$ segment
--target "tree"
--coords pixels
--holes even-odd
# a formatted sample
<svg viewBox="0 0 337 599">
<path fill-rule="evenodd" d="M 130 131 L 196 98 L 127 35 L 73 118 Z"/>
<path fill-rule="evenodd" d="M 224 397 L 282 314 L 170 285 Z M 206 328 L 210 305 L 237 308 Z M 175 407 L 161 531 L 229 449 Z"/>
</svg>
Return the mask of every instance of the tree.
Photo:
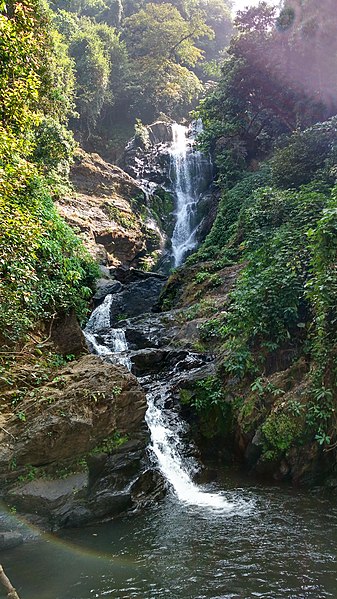
<svg viewBox="0 0 337 599">
<path fill-rule="evenodd" d="M 236 33 L 232 39 L 228 51 L 228 57 L 223 64 L 221 80 L 217 88 L 206 100 L 201 110 L 204 121 L 206 146 L 217 154 L 217 163 L 224 177 L 233 180 L 245 165 L 266 155 L 271 149 L 275 138 L 283 134 L 290 134 L 298 128 L 303 129 L 334 114 L 336 110 L 336 84 L 330 82 L 329 102 L 324 96 L 317 73 L 324 72 L 324 54 L 316 52 L 315 45 L 311 47 L 303 37 L 303 28 L 309 17 L 306 11 L 302 14 L 295 12 L 288 4 L 279 17 L 264 1 L 257 7 L 253 7 L 243 12 L 239 12 L 235 23 Z M 324 0 L 319 7 L 325 6 L 325 17 L 327 21 L 331 5 L 330 0 Z"/>
<path fill-rule="evenodd" d="M 203 21 L 198 13 L 189 21 L 185 20 L 174 6 L 168 3 L 159 4 L 149 3 L 146 7 L 124 21 L 124 30 L 123 34 L 131 57 L 140 57 L 147 56 L 158 59 L 159 61 L 168 60 L 184 63 L 189 66 L 194 66 L 202 56 L 202 51 L 193 43 L 200 37 L 213 34 Z"/>
<path fill-rule="evenodd" d="M 137 13 L 124 20 L 123 36 L 130 56 L 132 60 L 132 80 L 135 92 L 134 96 L 133 113 L 147 120 L 153 118 L 153 112 L 150 107 L 154 104 L 155 112 L 165 111 L 171 114 L 182 106 L 186 107 L 201 90 L 201 83 L 191 69 L 202 57 L 202 50 L 194 43 L 202 36 L 212 36 L 211 30 L 203 21 L 200 14 L 195 14 L 190 21 L 185 20 L 174 6 L 168 3 L 160 4 L 149 3 Z"/>
</svg>

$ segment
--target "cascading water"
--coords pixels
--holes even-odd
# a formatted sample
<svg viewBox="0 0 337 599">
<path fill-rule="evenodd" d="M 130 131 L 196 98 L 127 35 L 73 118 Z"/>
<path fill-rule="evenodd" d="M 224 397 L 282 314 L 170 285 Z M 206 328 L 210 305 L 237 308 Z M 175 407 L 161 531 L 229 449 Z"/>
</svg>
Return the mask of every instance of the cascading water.
<svg viewBox="0 0 337 599">
<path fill-rule="evenodd" d="M 109 359 L 114 363 L 123 365 L 131 371 L 131 361 L 127 354 L 128 348 L 125 336 L 125 331 L 120 328 L 111 328 L 110 319 L 110 311 L 112 299 L 112 295 L 108 294 L 103 303 L 94 310 L 83 332 L 87 341 L 90 350 L 97 355 L 104 356 Z"/>
<path fill-rule="evenodd" d="M 221 494 L 203 491 L 193 482 L 192 477 L 197 469 L 193 460 L 184 457 L 184 445 L 182 438 L 184 431 L 184 425 L 177 415 L 173 415 L 164 408 L 166 398 L 171 385 L 165 379 L 161 382 L 157 382 L 147 395 L 148 408 L 146 416 L 146 420 L 151 434 L 151 449 L 161 471 L 174 490 L 179 500 L 192 505 L 200 505 L 225 511 L 232 510 L 232 505 Z M 112 362 L 124 365 L 131 371 L 132 366 L 124 330 L 120 328 L 111 328 L 110 321 L 110 310 L 112 299 L 112 295 L 107 295 L 103 303 L 94 310 L 84 331 L 89 346 L 92 352 Z M 173 380 L 175 375 L 174 370 L 169 377 Z"/>
<path fill-rule="evenodd" d="M 232 509 L 232 505 L 220 494 L 203 490 L 194 483 L 192 478 L 196 470 L 195 463 L 185 456 L 183 439 L 184 425 L 177 415 L 172 415 L 171 411 L 165 410 L 165 400 L 170 392 L 171 382 L 177 374 L 174 367 L 169 375 L 170 379 L 169 383 L 166 376 L 161 382 L 151 382 L 151 391 L 147 394 L 148 408 L 146 418 L 151 434 L 151 448 L 161 471 L 172 487 L 180 500 L 193 505 L 201 505 L 228 511 Z M 176 221 L 171 240 L 174 266 L 179 266 L 188 252 L 195 248 L 197 241 L 197 233 L 200 223 L 200 217 L 197 213 L 198 203 L 202 193 L 208 188 L 210 177 L 210 161 L 194 147 L 195 137 L 202 130 L 201 122 L 196 122 L 190 129 L 176 123 L 172 124 L 172 142 L 169 149 L 170 163 L 170 177 L 176 201 Z M 108 295 L 100 306 L 94 310 L 84 332 L 91 350 L 104 358 L 126 366 L 131 371 L 131 362 L 124 330 L 111 328 L 110 311 L 112 296 Z M 145 194 L 150 194 L 151 183 L 141 180 Z"/>
<path fill-rule="evenodd" d="M 192 480 L 193 466 L 180 452 L 181 436 L 184 431 L 184 424 L 179 420 L 174 423 L 174 428 L 170 428 L 162 404 L 164 399 L 159 385 L 156 392 L 151 392 L 147 394 L 148 409 L 146 415 L 146 420 L 151 433 L 151 448 L 155 456 L 161 471 L 172 486 L 179 500 L 191 505 L 195 505 L 218 509 L 222 511 L 229 511 L 233 508 L 233 504 L 229 503 L 221 493 L 214 493 L 201 490 Z"/>
<path fill-rule="evenodd" d="M 176 203 L 176 220 L 171 241 L 174 267 L 180 266 L 187 254 L 197 246 L 197 234 L 200 223 L 197 217 L 197 206 L 202 192 L 205 188 L 205 174 L 208 175 L 210 164 L 203 154 L 194 148 L 195 137 L 202 129 L 202 123 L 198 121 L 192 130 L 182 125 L 176 123 L 172 124 L 172 131 L 173 141 L 170 149 L 171 167 L 171 177 Z"/>
</svg>

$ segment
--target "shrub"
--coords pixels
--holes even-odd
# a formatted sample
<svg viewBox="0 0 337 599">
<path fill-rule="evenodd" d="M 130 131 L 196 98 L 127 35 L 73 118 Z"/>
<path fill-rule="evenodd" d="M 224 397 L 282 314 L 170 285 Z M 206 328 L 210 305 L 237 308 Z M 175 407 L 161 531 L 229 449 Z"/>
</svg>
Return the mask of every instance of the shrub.
<svg viewBox="0 0 337 599">
<path fill-rule="evenodd" d="M 0 207 L 0 286 L 2 299 L 0 309 L 0 327 L 3 335 L 14 341 L 20 339 L 39 319 L 48 318 L 57 312 L 66 312 L 74 309 L 79 317 L 83 319 L 87 310 L 87 304 L 98 270 L 79 239 L 57 213 L 43 179 L 39 178 L 31 165 L 20 163 L 15 170 L 13 166 L 3 169 L 2 175 Z"/>
</svg>

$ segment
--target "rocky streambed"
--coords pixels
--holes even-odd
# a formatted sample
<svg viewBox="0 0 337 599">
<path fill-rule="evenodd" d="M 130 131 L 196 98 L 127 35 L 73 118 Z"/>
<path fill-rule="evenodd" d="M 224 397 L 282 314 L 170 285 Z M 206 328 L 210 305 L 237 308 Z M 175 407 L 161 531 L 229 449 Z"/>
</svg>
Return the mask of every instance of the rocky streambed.
<svg viewBox="0 0 337 599">
<path fill-rule="evenodd" d="M 19 514 L 42 530 L 81 526 L 113 517 L 126 511 L 136 511 L 164 496 L 168 485 L 149 446 L 150 434 L 145 418 L 147 408 L 146 395 L 155 390 L 163 411 L 177 441 L 181 389 L 213 372 L 212 356 L 191 350 L 192 338 L 184 333 L 179 310 L 161 313 L 154 311 L 166 278 L 162 276 L 132 269 L 116 268 L 110 277 L 100 280 L 94 300 L 97 305 L 85 330 L 90 349 L 98 355 L 83 355 L 59 369 L 55 378 L 39 388 L 38 398 L 26 407 L 26 421 L 10 421 L 3 432 L 0 471 L 3 487 L 2 546 L 6 547 L 21 540 L 18 534 L 17 519 Z M 183 427 L 181 434 L 181 451 L 189 461 L 197 452 Z M 116 330 L 123 334 L 126 346 L 116 345 Z M 195 473 L 198 466 L 187 463 L 187 468 Z"/>
</svg>

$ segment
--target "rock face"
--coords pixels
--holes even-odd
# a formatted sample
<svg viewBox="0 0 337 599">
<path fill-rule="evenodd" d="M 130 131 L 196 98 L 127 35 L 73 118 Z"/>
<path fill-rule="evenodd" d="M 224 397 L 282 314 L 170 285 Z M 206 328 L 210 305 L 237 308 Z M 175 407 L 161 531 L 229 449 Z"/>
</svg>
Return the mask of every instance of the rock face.
<svg viewBox="0 0 337 599">
<path fill-rule="evenodd" d="M 92 450 L 94 445 L 118 431 L 121 435 L 132 434 L 141 428 L 146 408 L 145 397 L 135 378 L 122 368 L 109 364 L 102 365 L 102 361 L 97 357 L 88 355 L 61 370 L 56 380 L 40 388 L 40 400 L 32 405 L 25 422 L 18 423 L 12 431 L 18 439 L 13 447 L 9 446 L 10 459 L 15 461 L 17 468 L 27 465 L 39 467 L 45 466 L 66 460 L 71 460 Z M 0 472 L 4 475 L 9 462 L 0 457 Z M 48 408 L 40 409 L 48 404 Z"/>
<path fill-rule="evenodd" d="M 207 234 L 215 217 L 215 209 L 217 202 L 217 198 L 211 185 L 213 179 L 211 164 L 209 158 L 196 150 L 195 141 L 196 135 L 200 132 L 197 123 L 191 123 L 190 127 L 185 129 L 177 124 L 163 121 L 159 121 L 140 130 L 129 143 L 125 150 L 123 165 L 124 169 L 132 176 L 143 182 L 144 187 L 149 193 L 149 203 L 158 214 L 158 203 L 155 196 L 161 196 L 159 206 L 163 206 L 163 200 L 168 193 L 172 196 L 171 216 L 166 214 L 159 210 L 162 223 L 171 240 L 182 242 L 186 233 L 185 241 L 191 243 L 191 234 L 196 243 L 200 242 Z M 183 224 L 177 216 L 181 213 L 182 197 L 186 197 L 189 207 L 189 211 L 185 213 Z M 177 223 L 179 232 L 172 236 Z"/>
<path fill-rule="evenodd" d="M 63 355 L 70 354 L 77 356 L 82 354 L 86 349 L 85 339 L 74 311 L 70 314 L 59 314 L 52 323 L 50 334 L 51 341 L 59 353 Z"/>
<path fill-rule="evenodd" d="M 163 285 L 163 280 L 156 277 L 150 277 L 142 281 L 132 283 L 124 287 L 119 293 L 115 293 L 112 298 L 110 310 L 111 322 L 112 324 L 116 323 L 122 314 L 126 318 L 137 316 L 143 313 L 149 312 L 157 301 Z"/>
<path fill-rule="evenodd" d="M 80 525 L 105 517 L 110 517 L 134 505 L 132 486 L 148 469 L 146 460 L 147 432 L 144 421 L 146 406 L 145 396 L 135 377 L 123 367 L 103 362 L 99 357 L 88 355 L 62 369 L 55 380 L 40 388 L 39 399 L 26 408 L 26 422 L 8 422 L 6 428 L 7 434 L 2 431 L 1 442 L 0 474 L 5 492 L 5 502 L 39 522 L 48 528 Z M 155 480 L 154 489 L 158 486 Z M 21 482 L 17 482 L 20 474 Z"/>
<path fill-rule="evenodd" d="M 153 215 L 147 206 L 144 192 L 139 184 L 129 175 L 121 169 L 104 161 L 98 154 L 87 154 L 80 149 L 77 154 L 75 163 L 71 173 L 71 181 L 75 189 L 75 193 L 58 201 L 57 205 L 60 213 L 70 225 L 76 229 L 90 252 L 97 261 L 104 265 L 138 265 L 145 256 L 157 251 L 160 256 L 165 244 L 165 237 Z"/>
<path fill-rule="evenodd" d="M 133 177 L 144 180 L 148 180 L 159 186 L 166 188 L 170 186 L 169 172 L 170 168 L 170 159 L 169 148 L 173 138 L 171 122 L 158 121 L 144 128 L 142 136 L 136 135 L 127 145 L 124 153 L 123 164 L 124 169 Z"/>
</svg>

